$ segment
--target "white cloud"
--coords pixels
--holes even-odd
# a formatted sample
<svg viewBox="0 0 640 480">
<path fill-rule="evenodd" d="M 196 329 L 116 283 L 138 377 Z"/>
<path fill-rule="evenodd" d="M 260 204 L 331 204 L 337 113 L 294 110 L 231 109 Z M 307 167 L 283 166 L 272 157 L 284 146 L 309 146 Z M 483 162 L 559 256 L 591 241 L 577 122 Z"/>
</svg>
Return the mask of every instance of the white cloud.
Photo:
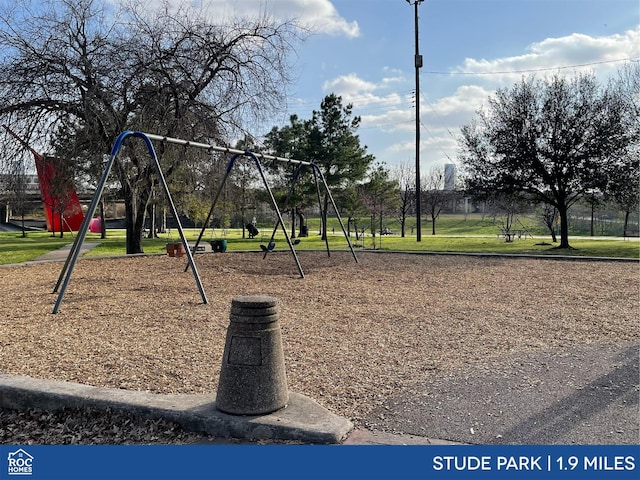
<svg viewBox="0 0 640 480">
<path fill-rule="evenodd" d="M 378 84 L 361 78 L 355 73 L 340 76 L 323 84 L 323 91 L 341 96 L 344 102 L 354 104 L 354 114 L 361 116 L 363 129 L 379 128 L 387 132 L 405 128 L 407 123 L 414 117 L 412 106 L 411 94 L 404 95 L 393 91 L 389 92 L 389 86 L 404 80 L 399 77 L 383 77 Z"/>
<path fill-rule="evenodd" d="M 428 116 L 432 111 L 438 118 L 457 118 L 461 116 L 466 117 L 475 113 L 483 103 L 493 92 L 478 85 L 464 85 L 457 88 L 452 95 L 438 99 L 435 103 L 429 105 L 425 112 Z"/>
<path fill-rule="evenodd" d="M 360 36 L 360 30 L 357 21 L 349 22 L 341 16 L 333 5 L 330 0 L 279 0 L 274 4 L 278 5 L 278 9 L 282 8 L 282 12 L 293 12 L 303 25 L 309 28 L 316 33 L 322 33 L 332 35 L 345 35 L 351 38 Z"/>
<path fill-rule="evenodd" d="M 195 8 L 200 8 L 213 18 L 225 20 L 232 18 L 240 19 L 245 18 L 253 18 L 268 15 L 280 20 L 297 20 L 301 26 L 316 34 L 323 34 L 353 38 L 360 36 L 360 30 L 357 21 L 349 21 L 341 16 L 330 0 L 200 0 L 189 3 Z M 167 0 L 177 9 L 179 5 L 186 5 L 186 0 Z M 164 8 L 161 0 L 150 0 L 149 4 L 152 9 L 154 4 L 159 8 Z"/>
<path fill-rule="evenodd" d="M 576 33 L 563 37 L 546 39 L 529 45 L 526 52 L 522 55 L 493 59 L 492 60 L 467 58 L 462 65 L 454 69 L 454 73 L 467 72 L 477 73 L 484 76 L 484 81 L 493 80 L 503 82 L 520 78 L 522 74 L 532 71 L 562 69 L 566 69 L 569 74 L 573 74 L 574 70 L 565 68 L 575 66 L 576 71 L 581 66 L 596 71 L 610 71 L 618 64 L 612 63 L 601 63 L 640 57 L 640 25 L 635 29 L 629 30 L 622 34 L 617 34 L 609 36 L 597 37 Z"/>
<path fill-rule="evenodd" d="M 376 84 L 362 79 L 354 73 L 340 76 L 332 80 L 324 82 L 323 87 L 323 91 L 328 92 L 333 92 L 346 98 L 360 95 L 371 92 L 377 89 Z"/>
</svg>

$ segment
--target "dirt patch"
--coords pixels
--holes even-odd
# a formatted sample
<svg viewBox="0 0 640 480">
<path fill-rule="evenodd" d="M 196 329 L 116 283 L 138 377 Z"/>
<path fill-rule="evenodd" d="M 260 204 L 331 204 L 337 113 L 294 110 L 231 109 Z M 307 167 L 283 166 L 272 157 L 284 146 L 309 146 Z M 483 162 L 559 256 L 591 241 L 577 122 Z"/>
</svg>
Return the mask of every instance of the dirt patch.
<svg viewBox="0 0 640 480">
<path fill-rule="evenodd" d="M 77 263 L 59 314 L 51 313 L 56 296 L 51 294 L 63 263 L 51 263 L 3 268 L 0 274 L 3 301 L 0 305 L 0 364 L 3 373 L 162 393 L 215 393 L 232 297 L 236 295 L 268 294 L 278 297 L 289 389 L 313 398 L 328 409 L 361 425 L 369 412 L 390 397 L 432 377 L 445 375 L 459 367 L 493 364 L 501 356 L 581 345 L 613 344 L 638 341 L 639 279 L 637 263 L 397 254 L 360 253 L 357 265 L 349 253 L 298 252 L 306 277 L 302 280 L 289 253 L 277 252 L 262 260 L 262 253 L 206 254 L 195 258 L 210 303 L 202 304 L 192 273 L 183 273 L 187 261 L 163 256 L 109 259 L 84 259 Z"/>
</svg>

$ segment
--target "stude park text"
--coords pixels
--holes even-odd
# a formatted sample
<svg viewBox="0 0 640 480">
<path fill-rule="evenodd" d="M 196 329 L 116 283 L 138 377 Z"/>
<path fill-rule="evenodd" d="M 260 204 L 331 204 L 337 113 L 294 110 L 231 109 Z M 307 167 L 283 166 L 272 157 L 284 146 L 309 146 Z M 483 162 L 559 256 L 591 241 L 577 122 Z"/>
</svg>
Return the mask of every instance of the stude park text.
<svg viewBox="0 0 640 480">
<path fill-rule="evenodd" d="M 555 456 L 550 455 L 530 456 L 499 456 L 484 455 L 480 456 L 468 455 L 443 455 L 433 457 L 432 468 L 436 471 L 540 471 L 555 472 L 576 470 L 589 471 L 632 471 L 636 469 L 636 460 L 634 456 L 609 456 L 605 455 L 587 456 Z"/>
</svg>

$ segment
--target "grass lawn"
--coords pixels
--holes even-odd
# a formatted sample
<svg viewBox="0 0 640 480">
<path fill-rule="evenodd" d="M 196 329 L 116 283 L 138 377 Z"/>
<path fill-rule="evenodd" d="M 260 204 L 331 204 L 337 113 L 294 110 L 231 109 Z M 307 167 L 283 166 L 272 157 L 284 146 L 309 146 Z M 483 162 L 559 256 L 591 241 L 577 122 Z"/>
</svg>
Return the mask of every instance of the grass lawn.
<svg viewBox="0 0 640 480">
<path fill-rule="evenodd" d="M 415 236 L 407 232 L 405 239 L 396 234 L 375 237 L 375 248 L 390 251 L 416 251 L 478 253 L 557 255 L 633 258 L 640 258 L 640 244 L 637 240 L 605 239 L 593 239 L 589 237 L 570 237 L 571 250 L 556 249 L 548 237 L 522 238 L 508 243 L 496 236 L 496 227 L 477 220 L 464 222 L 459 221 L 443 222 L 436 236 L 430 235 L 430 225 L 427 231 L 423 229 L 422 242 L 416 242 Z M 28 232 L 25 239 L 18 233 L 0 233 L 0 264 L 19 263 L 34 259 L 47 252 L 73 242 L 74 237 L 67 232 L 63 239 L 46 232 Z M 221 230 L 207 230 L 202 238 L 203 243 L 224 238 L 227 242 L 227 251 L 260 250 L 260 244 L 268 244 L 273 227 L 263 227 L 255 239 L 241 238 L 241 230 L 227 230 L 224 236 Z M 125 230 L 108 230 L 106 239 L 101 239 L 98 234 L 88 234 L 84 242 L 96 242 L 101 244 L 89 252 L 87 256 L 121 255 L 125 253 Z M 162 253 L 166 251 L 166 242 L 180 242 L 177 230 L 173 230 L 154 239 L 143 239 L 144 253 Z M 317 227 L 310 226 L 310 237 L 301 238 L 296 250 L 326 249 L 325 243 L 318 234 Z M 348 249 L 347 243 L 336 223 L 335 233 L 329 235 L 330 250 Z M 373 238 L 369 235 L 357 242 L 354 236 L 351 240 L 356 250 L 374 249 Z M 275 237 L 276 249 L 288 249 L 286 241 L 280 229 Z M 184 229 L 188 241 L 196 242 L 200 229 Z"/>
</svg>

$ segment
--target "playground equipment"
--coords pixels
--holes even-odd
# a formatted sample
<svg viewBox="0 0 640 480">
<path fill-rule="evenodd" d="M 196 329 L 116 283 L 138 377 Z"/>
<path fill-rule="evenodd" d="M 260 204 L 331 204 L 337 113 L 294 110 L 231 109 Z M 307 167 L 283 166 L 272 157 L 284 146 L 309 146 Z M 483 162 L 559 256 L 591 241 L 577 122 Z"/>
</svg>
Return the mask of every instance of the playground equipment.
<svg viewBox="0 0 640 480">
<path fill-rule="evenodd" d="M 203 227 L 192 250 L 186 239 L 176 207 L 173 201 L 151 140 L 216 151 L 233 154 L 227 165 L 225 174 L 215 195 L 206 220 L 203 225 L 208 225 L 219 197 L 238 157 L 243 155 L 252 159 L 259 173 L 277 215 L 278 220 L 263 259 L 268 254 L 276 232 L 280 225 L 301 277 L 304 278 L 304 274 L 292 242 L 286 230 L 285 225 L 259 159 L 285 162 L 303 167 L 308 165 L 313 172 L 319 204 L 322 211 L 320 199 L 320 182 L 324 188 L 337 217 L 347 243 L 356 263 L 358 261 L 335 203 L 322 172 L 313 162 L 309 162 L 254 153 L 163 136 L 134 131 L 125 131 L 118 136 L 112 149 L 111 154 L 87 212 L 57 281 L 53 292 L 58 294 L 52 313 L 58 312 L 92 218 L 96 210 L 115 159 L 125 139 L 130 136 L 142 139 L 145 142 L 161 186 L 165 194 L 171 212 L 176 221 L 183 249 L 188 261 L 184 271 L 191 267 L 203 304 L 208 302 L 192 253 L 197 250 L 206 228 Z M 330 255 L 328 238 L 326 244 L 327 254 Z"/>
<path fill-rule="evenodd" d="M 280 226 L 293 257 L 301 277 L 304 278 L 304 273 L 294 248 L 295 243 L 291 241 L 277 203 L 264 173 L 260 159 L 265 160 L 282 162 L 299 166 L 293 181 L 298 178 L 300 170 L 304 167 L 308 167 L 312 169 L 319 207 L 322 215 L 322 206 L 320 184 L 324 187 L 327 196 L 338 220 L 349 248 L 356 263 L 358 262 L 356 255 L 345 228 L 336 205 L 321 170 L 315 163 L 263 154 L 256 154 L 252 152 L 216 146 L 150 134 L 144 134 L 150 139 L 170 143 L 178 144 L 187 147 L 203 148 L 209 151 L 218 151 L 233 154 L 228 163 L 223 177 L 215 194 L 208 214 L 195 244 L 196 249 L 200 243 L 212 216 L 214 209 L 238 157 L 245 156 L 252 160 L 258 171 L 271 203 L 277 215 L 277 222 L 272 233 L 270 241 L 263 247 L 264 257 L 275 248 L 274 237 Z M 248 231 L 253 237 L 259 233 L 253 224 L 249 224 L 247 228 L 252 225 L 255 231 Z M 327 255 L 330 256 L 328 236 L 325 236 Z M 190 262 L 185 268 L 185 272 L 191 266 Z"/>
<path fill-rule="evenodd" d="M 60 159 L 41 154 L 31 147 L 25 141 L 6 125 L 2 125 L 5 130 L 34 155 L 34 158 L 45 215 L 47 230 L 52 232 L 71 231 L 79 230 L 83 217 L 82 208 L 71 178 L 62 167 L 63 163 Z"/>
</svg>

